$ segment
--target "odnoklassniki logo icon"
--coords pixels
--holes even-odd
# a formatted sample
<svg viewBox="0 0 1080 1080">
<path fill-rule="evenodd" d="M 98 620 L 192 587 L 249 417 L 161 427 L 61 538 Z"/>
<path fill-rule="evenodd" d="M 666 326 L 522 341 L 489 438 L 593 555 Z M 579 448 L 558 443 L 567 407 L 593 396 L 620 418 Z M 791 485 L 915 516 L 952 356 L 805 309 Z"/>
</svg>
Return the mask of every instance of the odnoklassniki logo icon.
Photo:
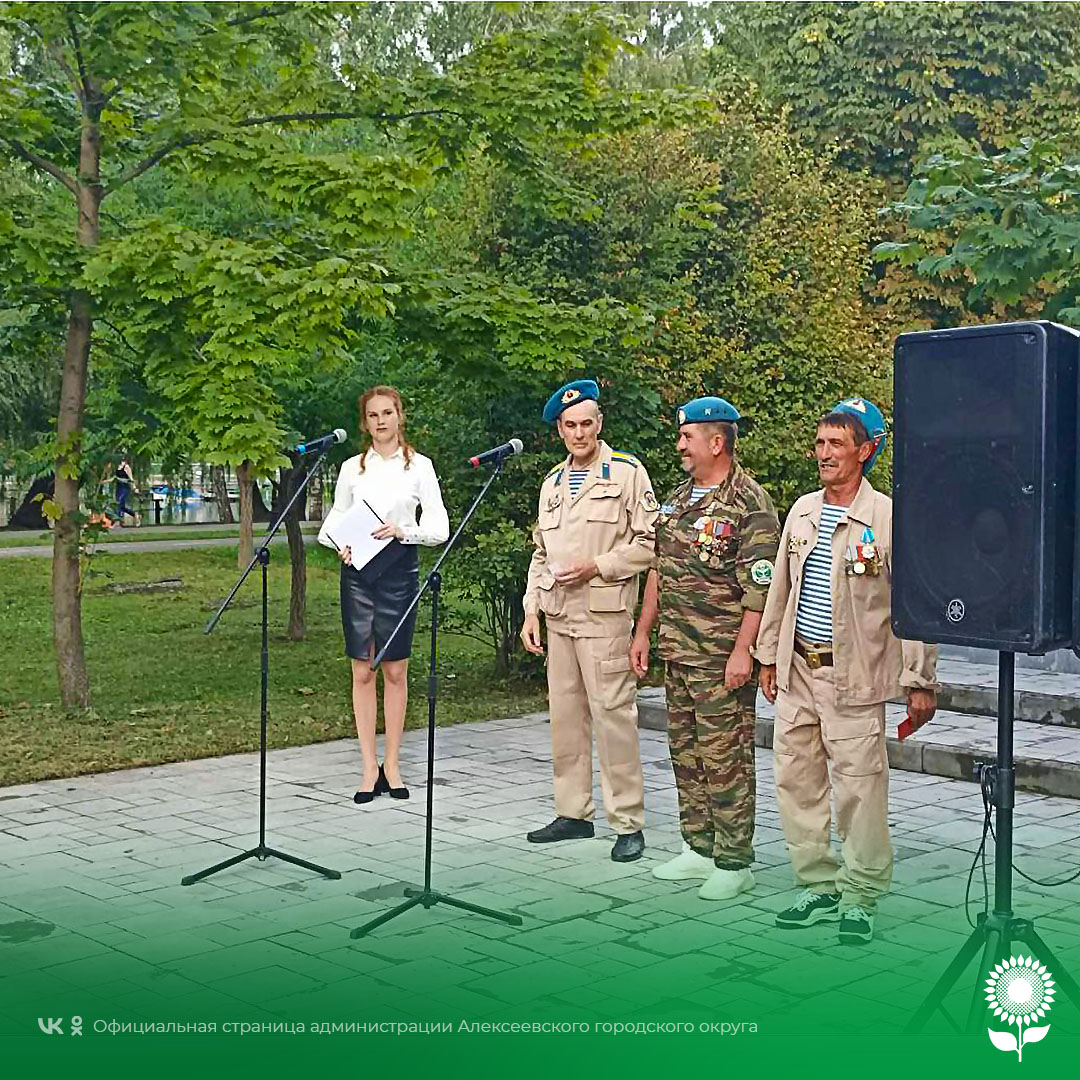
<svg viewBox="0 0 1080 1080">
<path fill-rule="evenodd" d="M 1055 984 L 1045 966 L 1032 958 L 1021 956 L 1002 961 L 994 967 L 986 984 L 986 999 L 995 1017 L 1017 1027 L 1016 1034 L 1010 1031 L 998 1031 L 988 1028 L 988 1034 L 994 1046 L 1003 1051 L 1015 1051 L 1022 1062 L 1022 1049 L 1029 1044 L 1041 1041 L 1047 1035 L 1050 1026 L 1033 1026 L 1033 1020 L 1044 1018 L 1054 1001 Z"/>
</svg>

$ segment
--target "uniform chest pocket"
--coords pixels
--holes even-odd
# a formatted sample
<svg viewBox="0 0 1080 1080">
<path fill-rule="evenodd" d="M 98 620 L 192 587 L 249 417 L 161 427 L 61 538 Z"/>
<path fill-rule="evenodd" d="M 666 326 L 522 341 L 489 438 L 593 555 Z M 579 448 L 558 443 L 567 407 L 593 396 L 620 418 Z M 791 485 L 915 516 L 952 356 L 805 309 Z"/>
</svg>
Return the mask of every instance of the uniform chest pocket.
<svg viewBox="0 0 1080 1080">
<path fill-rule="evenodd" d="M 556 529 L 559 525 L 562 512 L 562 508 L 561 503 L 554 507 L 547 507 L 540 510 L 538 517 L 538 528 L 542 531 Z"/>
<path fill-rule="evenodd" d="M 816 542 L 816 537 L 808 537 L 792 534 L 789 538 L 787 552 L 789 567 L 789 575 L 793 581 L 798 579 L 801 572 L 801 566 Z"/>
<path fill-rule="evenodd" d="M 613 523 L 619 520 L 621 505 L 618 491 L 601 491 L 589 493 L 586 506 L 586 514 L 587 520 L 600 522 Z"/>
</svg>

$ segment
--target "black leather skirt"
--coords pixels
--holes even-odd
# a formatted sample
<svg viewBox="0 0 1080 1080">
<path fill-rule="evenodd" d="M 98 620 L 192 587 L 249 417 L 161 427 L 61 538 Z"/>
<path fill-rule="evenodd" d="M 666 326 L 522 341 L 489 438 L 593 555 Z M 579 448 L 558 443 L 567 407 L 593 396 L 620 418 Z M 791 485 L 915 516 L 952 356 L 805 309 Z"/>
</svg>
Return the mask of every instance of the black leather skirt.
<svg viewBox="0 0 1080 1080">
<path fill-rule="evenodd" d="M 372 642 L 376 654 L 384 647 L 418 590 L 418 548 L 414 545 L 404 545 L 395 540 L 359 571 L 345 564 L 341 566 L 340 589 L 341 611 L 346 653 L 351 659 L 364 660 L 372 658 Z M 401 660 L 410 656 L 416 617 L 415 608 L 395 638 L 384 659 Z"/>
</svg>

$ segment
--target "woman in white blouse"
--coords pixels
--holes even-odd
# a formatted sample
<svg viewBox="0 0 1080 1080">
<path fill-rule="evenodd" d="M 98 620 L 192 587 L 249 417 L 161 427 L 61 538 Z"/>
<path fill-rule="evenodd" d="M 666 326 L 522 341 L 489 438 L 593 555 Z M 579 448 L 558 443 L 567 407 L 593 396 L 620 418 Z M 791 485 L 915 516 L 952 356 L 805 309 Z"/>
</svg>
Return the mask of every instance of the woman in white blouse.
<svg viewBox="0 0 1080 1080">
<path fill-rule="evenodd" d="M 342 464 L 337 481 L 334 503 L 319 532 L 319 542 L 338 551 L 341 561 L 341 611 L 347 656 L 351 657 L 353 711 L 363 759 L 363 779 L 353 801 L 363 805 L 384 792 L 402 800 L 410 795 L 400 775 L 399 754 L 407 702 L 407 668 L 415 622 L 415 611 L 393 641 L 382 664 L 385 735 L 384 763 L 378 763 L 376 740 L 376 675 L 369 663 L 383 647 L 419 588 L 417 544 L 438 545 L 448 539 L 449 523 L 432 461 L 414 450 L 404 436 L 404 412 L 399 392 L 390 386 L 375 386 L 360 397 L 359 410 L 365 450 Z M 391 538 L 391 542 L 360 570 L 352 567 L 350 547 L 339 550 L 332 539 L 334 524 L 363 499 L 383 523 L 372 535 L 380 539 Z"/>
</svg>

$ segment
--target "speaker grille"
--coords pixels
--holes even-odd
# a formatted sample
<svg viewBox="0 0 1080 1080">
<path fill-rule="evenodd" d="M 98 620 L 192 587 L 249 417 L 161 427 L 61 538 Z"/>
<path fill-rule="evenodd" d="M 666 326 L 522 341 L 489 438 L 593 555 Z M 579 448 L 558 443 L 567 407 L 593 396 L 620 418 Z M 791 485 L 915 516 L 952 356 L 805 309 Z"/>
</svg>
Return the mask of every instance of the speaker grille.
<svg viewBox="0 0 1080 1080">
<path fill-rule="evenodd" d="M 954 626 L 1017 638 L 1025 638 L 1025 611 L 1030 605 L 1032 524 L 1031 497 L 1020 494 L 1025 485 L 1013 459 L 1017 448 L 1000 442 L 993 446 L 966 448 L 943 444 L 924 443 L 917 457 L 937 463 L 932 468 L 925 467 L 913 478 L 904 508 L 912 507 L 912 521 L 907 537 L 910 542 L 910 566 L 904 566 L 900 574 L 911 573 L 915 602 L 910 606 L 920 619 Z M 954 607 L 951 619 L 949 605 L 958 600 L 963 604 L 962 620 Z"/>
</svg>

